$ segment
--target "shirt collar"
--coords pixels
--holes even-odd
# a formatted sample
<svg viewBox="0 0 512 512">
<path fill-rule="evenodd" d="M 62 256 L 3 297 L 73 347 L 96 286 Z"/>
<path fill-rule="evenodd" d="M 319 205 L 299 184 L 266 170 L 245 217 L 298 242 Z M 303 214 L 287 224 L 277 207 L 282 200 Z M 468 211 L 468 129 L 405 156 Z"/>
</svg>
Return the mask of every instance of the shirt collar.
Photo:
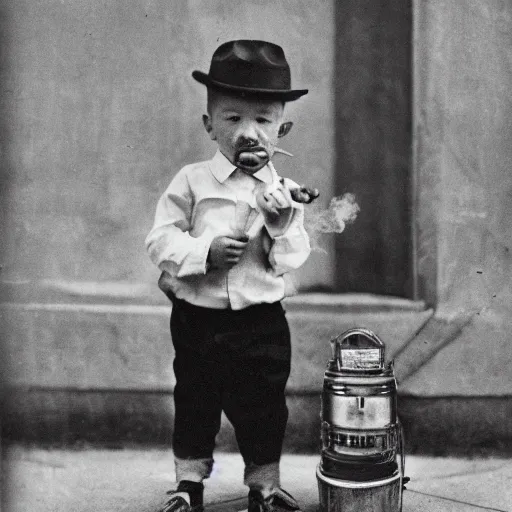
<svg viewBox="0 0 512 512">
<path fill-rule="evenodd" d="M 209 166 L 212 173 L 217 180 L 222 183 L 237 169 L 218 149 L 213 158 L 209 162 Z M 273 182 L 275 171 L 270 161 L 267 165 L 252 175 L 254 177 L 261 181 L 269 184 Z"/>
</svg>

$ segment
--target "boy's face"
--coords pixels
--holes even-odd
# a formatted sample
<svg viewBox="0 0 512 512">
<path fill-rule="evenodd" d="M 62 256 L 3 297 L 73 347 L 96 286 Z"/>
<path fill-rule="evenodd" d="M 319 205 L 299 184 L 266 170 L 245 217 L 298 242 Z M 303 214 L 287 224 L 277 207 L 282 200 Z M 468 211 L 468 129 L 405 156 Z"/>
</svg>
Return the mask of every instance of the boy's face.
<svg viewBox="0 0 512 512">
<path fill-rule="evenodd" d="M 220 150 L 232 164 L 245 171 L 252 174 L 265 166 L 273 155 L 278 138 L 287 131 L 282 126 L 284 110 L 284 104 L 280 101 L 227 95 L 216 92 L 210 106 L 209 114 L 203 116 L 203 121 L 211 139 L 217 141 Z"/>
</svg>

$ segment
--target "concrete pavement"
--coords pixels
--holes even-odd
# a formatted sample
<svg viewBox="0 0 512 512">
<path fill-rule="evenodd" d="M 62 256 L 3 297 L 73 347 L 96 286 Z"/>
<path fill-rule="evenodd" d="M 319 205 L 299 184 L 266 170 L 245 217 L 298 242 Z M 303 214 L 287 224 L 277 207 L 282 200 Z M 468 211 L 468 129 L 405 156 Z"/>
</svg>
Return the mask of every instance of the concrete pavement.
<svg viewBox="0 0 512 512">
<path fill-rule="evenodd" d="M 4 448 L 2 474 L 2 511 L 7 512 L 35 511 L 42 512 L 155 512 L 163 501 L 167 490 L 173 487 L 174 471 L 171 451 L 154 449 L 120 450 L 47 450 L 17 446 Z M 406 461 L 406 474 L 412 478 L 404 494 L 404 512 L 462 512 L 483 511 L 512 512 L 512 463 L 511 459 L 491 458 L 466 459 L 407 456 Z M 240 455 L 231 453 L 218 453 L 214 473 L 206 483 L 207 512 L 223 511 L 228 512 L 242 510 L 246 504 L 246 490 L 242 483 L 243 465 Z M 315 455 L 284 455 L 282 461 L 282 484 L 303 506 L 305 512 L 317 511 L 318 498 L 315 470 L 319 457 Z"/>
</svg>

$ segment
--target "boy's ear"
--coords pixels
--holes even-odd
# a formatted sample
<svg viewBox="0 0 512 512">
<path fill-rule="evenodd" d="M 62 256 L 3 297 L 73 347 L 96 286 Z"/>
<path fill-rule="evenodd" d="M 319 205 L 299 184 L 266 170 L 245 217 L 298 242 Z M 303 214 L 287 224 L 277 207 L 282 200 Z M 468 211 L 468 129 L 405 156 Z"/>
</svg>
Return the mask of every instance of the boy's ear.
<svg viewBox="0 0 512 512">
<path fill-rule="evenodd" d="M 207 132 L 210 136 L 211 140 L 216 140 L 216 138 L 213 132 L 213 128 L 210 116 L 206 114 L 202 115 L 203 124 Z"/>
<path fill-rule="evenodd" d="M 284 137 L 284 136 L 288 134 L 291 129 L 293 125 L 293 122 L 289 121 L 287 122 L 285 122 L 280 125 L 278 133 L 278 138 Z"/>
</svg>

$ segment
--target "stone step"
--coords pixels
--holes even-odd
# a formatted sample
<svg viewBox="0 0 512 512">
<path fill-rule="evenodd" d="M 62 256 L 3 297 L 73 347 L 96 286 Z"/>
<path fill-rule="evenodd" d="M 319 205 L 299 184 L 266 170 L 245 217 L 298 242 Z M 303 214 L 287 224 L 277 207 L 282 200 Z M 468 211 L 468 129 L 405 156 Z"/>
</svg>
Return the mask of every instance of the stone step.
<svg viewBox="0 0 512 512">
<path fill-rule="evenodd" d="M 34 389 L 10 389 L 4 393 L 2 434 L 5 443 L 18 442 L 55 447 L 70 446 L 94 446 L 116 448 L 138 445 L 170 446 L 174 412 L 172 395 L 168 393 L 121 391 L 46 390 Z M 454 397 L 422 398 L 407 396 L 398 396 L 398 412 L 405 431 L 407 453 L 442 455 L 451 454 L 465 456 L 485 455 L 512 456 L 512 400 L 508 397 Z M 320 453 L 320 393 L 302 394 L 288 394 L 289 417 L 284 447 L 285 453 Z M 222 451 L 238 451 L 233 429 L 224 416 L 216 447 Z"/>
<path fill-rule="evenodd" d="M 51 302 L 53 303 L 0 303 L 0 321 L 3 327 L 3 346 L 2 375 L 8 385 L 20 387 L 33 386 L 59 388 L 170 391 L 175 383 L 172 369 L 173 351 L 169 331 L 170 305 L 145 305 L 110 303 L 100 304 Z M 361 300 L 352 305 L 346 301 L 303 297 L 285 303 L 292 336 L 293 358 L 289 389 L 294 392 L 313 392 L 321 389 L 325 366 L 331 356 L 329 339 L 355 326 L 370 328 L 385 342 L 388 361 L 405 345 L 431 316 L 432 311 L 403 307 L 410 303 L 404 300 L 401 306 L 384 306 L 381 299 L 365 308 Z"/>
</svg>

